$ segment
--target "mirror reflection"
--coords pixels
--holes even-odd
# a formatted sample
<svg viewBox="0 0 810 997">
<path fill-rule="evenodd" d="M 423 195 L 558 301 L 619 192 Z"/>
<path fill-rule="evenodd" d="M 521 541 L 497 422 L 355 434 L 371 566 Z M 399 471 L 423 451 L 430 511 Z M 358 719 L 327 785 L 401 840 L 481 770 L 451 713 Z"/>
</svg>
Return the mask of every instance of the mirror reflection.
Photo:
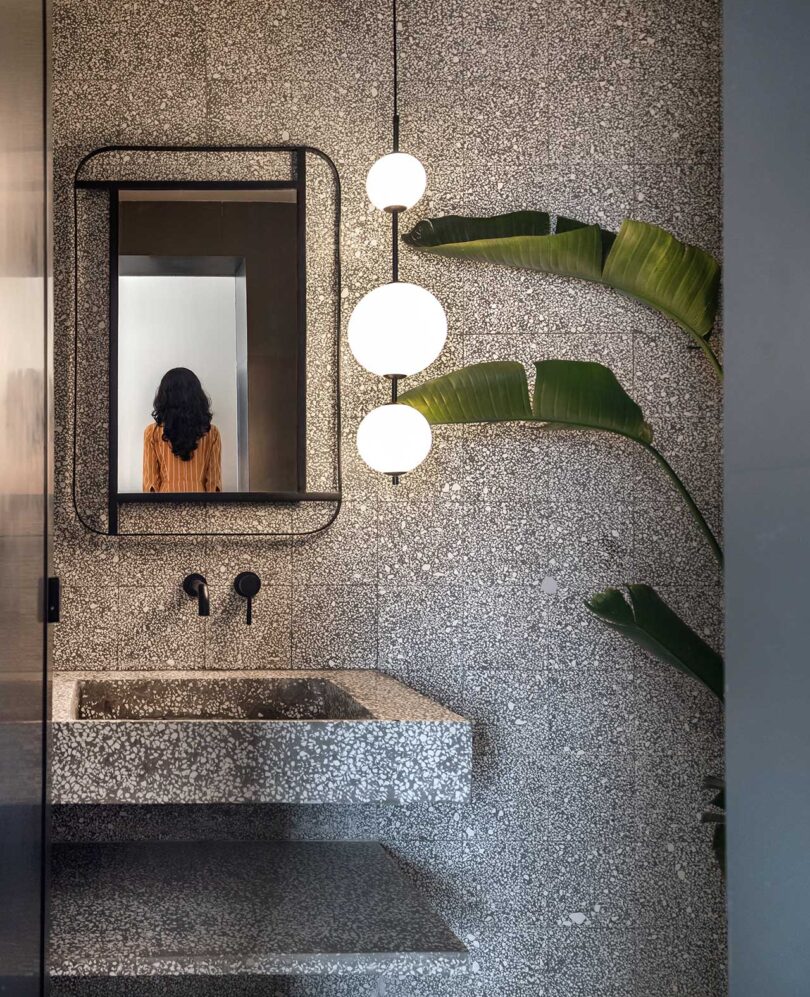
<svg viewBox="0 0 810 997">
<path fill-rule="evenodd" d="M 303 452 L 304 408 L 302 297 L 299 246 L 302 219 L 295 187 L 280 184 L 268 189 L 243 184 L 118 190 L 117 221 L 117 458 L 119 494 L 293 492 L 300 490 L 304 472 Z"/>
</svg>

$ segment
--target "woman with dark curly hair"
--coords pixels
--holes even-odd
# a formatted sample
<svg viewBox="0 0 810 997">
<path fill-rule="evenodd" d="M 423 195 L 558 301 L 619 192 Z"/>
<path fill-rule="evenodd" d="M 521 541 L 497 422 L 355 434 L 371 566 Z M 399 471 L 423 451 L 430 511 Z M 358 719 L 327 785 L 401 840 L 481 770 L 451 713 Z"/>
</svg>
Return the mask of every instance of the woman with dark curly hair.
<svg viewBox="0 0 810 997">
<path fill-rule="evenodd" d="M 156 392 L 152 414 L 154 421 L 147 426 L 144 433 L 143 460 L 143 492 L 221 492 L 221 441 L 219 431 L 212 423 L 212 413 L 209 400 L 197 376 L 189 369 L 180 367 L 169 370 L 164 375 Z"/>
</svg>

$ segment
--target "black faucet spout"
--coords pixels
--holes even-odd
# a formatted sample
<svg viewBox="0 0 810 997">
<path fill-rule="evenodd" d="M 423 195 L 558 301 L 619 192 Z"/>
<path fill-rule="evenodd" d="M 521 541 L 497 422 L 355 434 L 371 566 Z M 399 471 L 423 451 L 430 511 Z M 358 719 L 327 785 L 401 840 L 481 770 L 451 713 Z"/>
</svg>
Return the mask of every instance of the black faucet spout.
<svg viewBox="0 0 810 997">
<path fill-rule="evenodd" d="M 208 587 L 205 577 L 198 573 L 194 573 L 187 576 L 183 582 L 183 589 L 188 596 L 198 600 L 198 615 L 202 617 L 208 617 L 210 614 L 210 604 Z"/>
</svg>

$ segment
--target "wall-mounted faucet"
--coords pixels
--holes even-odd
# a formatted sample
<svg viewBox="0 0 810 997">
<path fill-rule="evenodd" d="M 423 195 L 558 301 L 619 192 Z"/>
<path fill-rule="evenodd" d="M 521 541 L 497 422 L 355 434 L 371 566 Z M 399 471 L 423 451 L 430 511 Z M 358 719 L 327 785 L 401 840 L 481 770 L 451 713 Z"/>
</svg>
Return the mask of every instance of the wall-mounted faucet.
<svg viewBox="0 0 810 997">
<path fill-rule="evenodd" d="M 206 579 L 203 575 L 196 573 L 192 573 L 185 578 L 182 585 L 183 589 L 188 596 L 198 600 L 198 614 L 202 617 L 208 617 L 210 614 L 210 605 L 208 588 Z"/>
<path fill-rule="evenodd" d="M 253 572 L 248 571 L 239 573 L 234 582 L 234 589 L 239 595 L 247 600 L 247 606 L 246 621 L 247 625 L 252 625 L 252 603 L 253 599 L 257 594 L 261 587 L 261 581 L 258 575 Z"/>
</svg>

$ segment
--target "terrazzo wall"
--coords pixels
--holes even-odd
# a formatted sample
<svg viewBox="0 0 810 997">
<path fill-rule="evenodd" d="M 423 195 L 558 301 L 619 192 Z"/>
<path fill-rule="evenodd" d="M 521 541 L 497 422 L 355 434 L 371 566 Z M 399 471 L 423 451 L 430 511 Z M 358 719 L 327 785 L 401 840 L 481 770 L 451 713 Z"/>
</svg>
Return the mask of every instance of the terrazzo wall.
<svg viewBox="0 0 810 997">
<path fill-rule="evenodd" d="M 70 506 L 71 176 L 81 155 L 108 143 L 309 143 L 336 161 L 343 183 L 343 319 L 361 295 L 389 276 L 389 225 L 365 200 L 364 172 L 390 144 L 390 8 L 379 2 L 240 0 L 54 0 L 54 75 L 57 490 L 55 560 L 64 585 L 64 618 L 56 633 L 55 668 L 379 667 L 467 716 L 476 723 L 475 798 L 469 806 L 320 808 L 71 808 L 57 811 L 56 837 L 371 837 L 386 842 L 474 954 L 467 981 L 388 984 L 389 994 L 644 997 L 653 994 L 716 997 L 724 992 L 722 885 L 698 822 L 703 775 L 721 770 L 721 714 L 703 689 L 629 649 L 586 616 L 581 597 L 602 586 L 632 580 L 651 582 L 716 647 L 721 642 L 721 590 L 707 546 L 652 463 L 629 444 L 582 434 L 539 435 L 521 427 L 438 428 L 431 457 L 396 489 L 363 469 L 352 442 L 361 415 L 386 398 L 386 388 L 344 357 L 344 507 L 336 526 L 322 538 L 290 546 L 245 539 L 106 539 L 81 530 Z M 717 254 L 720 247 L 720 12 L 717 0 L 401 0 L 402 146 L 425 162 L 430 186 L 409 220 L 446 212 L 485 213 L 539 206 L 616 228 L 626 215 L 657 223 Z M 701 354 L 666 320 L 601 287 L 422 256 L 403 248 L 400 275 L 432 289 L 448 309 L 449 344 L 427 377 L 482 359 L 586 358 L 606 363 L 642 406 L 661 447 L 718 528 L 721 502 L 719 390 Z M 228 593 L 236 572 L 252 569 L 264 579 L 251 629 L 244 625 L 244 606 Z M 189 571 L 202 571 L 212 584 L 212 616 L 204 622 L 179 589 Z M 364 995 L 375 982 L 279 984 L 282 993 Z"/>
</svg>

